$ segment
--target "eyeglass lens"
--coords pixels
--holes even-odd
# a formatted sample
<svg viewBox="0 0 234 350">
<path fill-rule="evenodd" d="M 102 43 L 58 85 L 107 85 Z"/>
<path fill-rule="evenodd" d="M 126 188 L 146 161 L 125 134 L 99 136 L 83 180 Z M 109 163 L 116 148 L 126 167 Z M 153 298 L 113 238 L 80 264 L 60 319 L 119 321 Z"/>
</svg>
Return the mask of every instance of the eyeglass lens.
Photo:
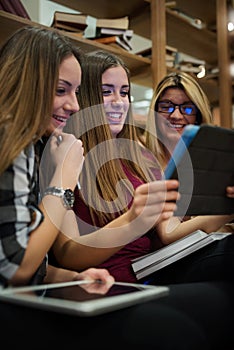
<svg viewBox="0 0 234 350">
<path fill-rule="evenodd" d="M 197 111 L 197 109 L 195 105 L 191 104 L 175 104 L 171 102 L 158 102 L 157 111 L 162 113 L 169 114 L 173 113 L 174 112 L 176 107 L 178 106 L 181 114 L 183 114 L 189 116 L 196 115 Z"/>
</svg>

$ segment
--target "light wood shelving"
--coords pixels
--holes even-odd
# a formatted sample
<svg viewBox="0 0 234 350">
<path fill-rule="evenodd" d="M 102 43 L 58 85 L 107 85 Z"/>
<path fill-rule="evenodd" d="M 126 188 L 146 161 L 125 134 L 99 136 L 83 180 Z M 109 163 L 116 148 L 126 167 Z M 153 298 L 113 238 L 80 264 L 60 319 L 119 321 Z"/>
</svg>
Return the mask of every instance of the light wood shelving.
<svg viewBox="0 0 234 350">
<path fill-rule="evenodd" d="M 232 49 L 228 47 L 226 29 L 222 30 L 219 12 L 224 16 L 227 4 L 227 0 L 209 0 L 205 2 L 202 0 L 177 0 L 176 3 L 178 8 L 191 15 L 195 18 L 199 18 L 211 26 L 217 25 L 217 33 L 208 29 L 199 29 L 193 26 L 173 11 L 166 7 L 165 0 L 133 0 L 129 1 L 123 0 L 116 1 L 102 0 L 97 1 L 89 0 L 56 0 L 57 3 L 71 8 L 97 18 L 116 18 L 128 15 L 130 22 L 130 27 L 137 34 L 152 40 L 152 59 L 145 58 L 124 50 L 111 47 L 83 38 L 74 36 L 68 33 L 65 34 L 75 41 L 85 52 L 93 51 L 98 48 L 108 50 L 121 56 L 128 66 L 131 72 L 131 82 L 148 87 L 154 87 L 169 70 L 166 66 L 165 57 L 165 48 L 166 44 L 176 47 L 179 51 L 206 61 L 210 65 L 214 67 L 220 67 L 220 61 L 222 64 L 229 64 L 230 55 L 234 56 Z M 198 80 L 208 96 L 212 105 L 222 106 L 225 110 L 225 118 L 221 120 L 221 125 L 231 127 L 231 110 L 233 95 L 231 78 L 227 79 L 227 73 L 222 73 L 222 67 L 217 79 L 204 79 Z M 2 11 L 0 11 L 0 43 L 17 29 L 28 24 L 38 25 L 39 24 Z M 228 96 L 225 100 L 225 105 L 219 96 Z"/>
</svg>

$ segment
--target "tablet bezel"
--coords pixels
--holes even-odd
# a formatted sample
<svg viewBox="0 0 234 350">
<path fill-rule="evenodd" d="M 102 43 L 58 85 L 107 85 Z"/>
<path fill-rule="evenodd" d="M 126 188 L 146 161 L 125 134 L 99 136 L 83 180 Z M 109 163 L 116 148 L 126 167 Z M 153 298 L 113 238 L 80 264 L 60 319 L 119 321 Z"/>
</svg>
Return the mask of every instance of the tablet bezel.
<svg viewBox="0 0 234 350">
<path fill-rule="evenodd" d="M 20 287 L 13 287 L 0 290 L 0 301 L 8 302 L 36 308 L 81 316 L 93 316 L 113 311 L 143 302 L 167 295 L 169 292 L 169 287 L 165 286 L 158 286 L 121 282 L 115 282 L 114 285 L 119 286 L 132 287 L 137 288 L 137 290 L 131 293 L 110 296 L 95 300 L 84 301 L 80 302 L 76 301 L 61 299 L 33 295 L 33 296 L 25 294 L 17 294 L 20 292 L 43 291 L 54 288 L 62 288 L 92 283 L 90 281 L 82 280 L 80 281 L 75 281 L 60 283 L 47 284 L 34 286 Z"/>
</svg>

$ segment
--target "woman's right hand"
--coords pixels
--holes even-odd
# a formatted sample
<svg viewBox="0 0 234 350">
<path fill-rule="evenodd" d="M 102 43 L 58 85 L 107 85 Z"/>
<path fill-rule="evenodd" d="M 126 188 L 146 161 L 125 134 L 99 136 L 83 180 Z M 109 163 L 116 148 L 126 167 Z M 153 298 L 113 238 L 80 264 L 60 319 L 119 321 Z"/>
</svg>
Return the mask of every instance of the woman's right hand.
<svg viewBox="0 0 234 350">
<path fill-rule="evenodd" d="M 128 220 L 136 224 L 136 228 L 138 228 L 145 231 L 145 232 L 161 221 L 166 220 L 172 216 L 176 208 L 176 202 L 179 197 L 178 188 L 179 184 L 177 180 L 168 180 L 164 181 L 155 181 L 151 182 L 141 185 L 136 189 L 132 205 L 128 212 Z"/>
</svg>

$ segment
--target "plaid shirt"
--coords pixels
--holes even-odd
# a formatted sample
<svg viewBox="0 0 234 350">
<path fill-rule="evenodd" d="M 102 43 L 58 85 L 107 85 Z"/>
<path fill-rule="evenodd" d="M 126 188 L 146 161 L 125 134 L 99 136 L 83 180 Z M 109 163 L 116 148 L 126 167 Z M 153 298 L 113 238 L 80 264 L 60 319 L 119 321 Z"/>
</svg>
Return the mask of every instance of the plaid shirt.
<svg viewBox="0 0 234 350">
<path fill-rule="evenodd" d="M 0 285 L 6 286 L 9 280 L 15 273 L 20 265 L 27 247 L 29 237 L 31 232 L 38 227 L 43 219 L 43 215 L 37 205 L 38 201 L 37 174 L 34 148 L 31 144 L 27 149 L 23 150 L 15 160 L 4 173 L 0 175 Z M 44 277 L 46 272 L 46 257 L 42 264 L 31 280 L 30 284 L 40 283 Z"/>
</svg>

